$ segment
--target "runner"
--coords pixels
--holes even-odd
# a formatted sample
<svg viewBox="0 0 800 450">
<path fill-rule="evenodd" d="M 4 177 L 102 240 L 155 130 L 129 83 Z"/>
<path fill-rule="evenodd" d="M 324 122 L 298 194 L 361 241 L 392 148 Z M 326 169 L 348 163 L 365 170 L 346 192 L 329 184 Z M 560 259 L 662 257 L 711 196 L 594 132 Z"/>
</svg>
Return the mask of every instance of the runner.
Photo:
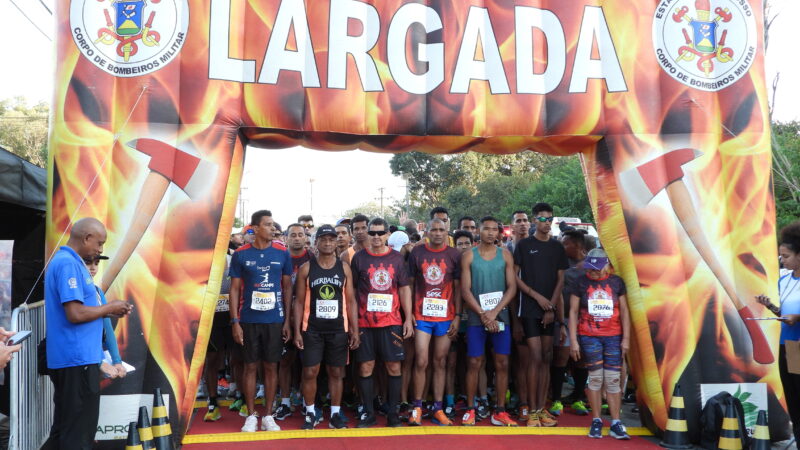
<svg viewBox="0 0 800 450">
<path fill-rule="evenodd" d="M 376 423 L 373 401 L 374 393 L 373 373 L 376 357 L 384 362 L 388 375 L 388 425 L 394 427 L 401 425 L 397 409 L 402 384 L 401 375 L 401 362 L 404 358 L 403 340 L 413 337 L 412 307 L 411 294 L 404 260 L 400 253 L 387 247 L 388 225 L 382 218 L 374 218 L 368 226 L 369 247 L 353 255 L 352 266 L 359 308 L 360 345 L 354 354 L 359 365 L 359 384 L 364 410 L 357 426 L 361 428 L 371 426 Z M 401 305 L 406 322 L 402 321 L 400 311 Z"/>
<path fill-rule="evenodd" d="M 336 244 L 336 254 L 341 255 L 350 248 L 351 244 L 352 237 L 350 229 L 350 219 L 340 219 L 337 223 L 334 229 L 335 229 L 337 235 Z"/>
<path fill-rule="evenodd" d="M 458 222 L 458 230 L 462 230 L 470 233 L 473 237 L 474 240 L 478 234 L 478 230 L 476 222 L 474 218 L 470 216 L 465 216 L 460 218 Z"/>
<path fill-rule="evenodd" d="M 301 266 L 297 276 L 294 316 L 295 344 L 302 352 L 302 383 L 301 388 L 306 406 L 305 417 L 302 429 L 313 429 L 317 422 L 315 406 L 315 400 L 320 363 L 325 362 L 331 399 L 331 411 L 329 427 L 338 429 L 347 427 L 341 411 L 341 405 L 345 367 L 348 361 L 348 349 L 359 348 L 358 307 L 355 300 L 352 274 L 349 266 L 341 261 L 335 254 L 337 233 L 331 225 L 322 225 L 316 232 L 316 244 L 320 256 Z"/>
<path fill-rule="evenodd" d="M 450 222 L 449 213 L 447 209 L 443 207 L 439 206 L 431 209 L 429 215 L 431 220 L 436 219 L 443 221 L 446 230 L 448 234 L 447 243 L 448 246 L 453 247 L 455 246 L 452 236 L 449 236 L 450 230 Z M 427 238 L 423 241 L 427 242 Z"/>
<path fill-rule="evenodd" d="M 364 214 L 356 214 L 351 220 L 350 225 L 353 237 L 355 241 L 353 246 L 349 247 L 344 253 L 340 254 L 340 257 L 344 262 L 351 263 L 353 257 L 355 253 L 365 248 L 369 245 L 367 241 L 368 239 L 368 227 L 369 219 Z"/>
<path fill-rule="evenodd" d="M 296 358 L 296 348 L 292 342 L 287 342 L 284 346 L 280 363 L 278 377 L 281 396 L 281 402 L 274 414 L 275 419 L 283 421 L 292 415 L 291 404 L 291 388 L 298 385 L 292 381 L 293 368 Z M 287 226 L 287 242 L 292 264 L 292 285 L 296 286 L 295 282 L 298 270 L 304 263 L 315 257 L 305 246 L 306 238 L 305 228 L 298 222 Z M 287 304 L 286 317 L 291 319 L 294 299 Z"/>
<path fill-rule="evenodd" d="M 283 246 L 279 246 L 272 241 L 274 230 L 271 211 L 261 210 L 253 213 L 251 222 L 255 236 L 254 242 L 239 248 L 232 257 L 230 271 L 231 280 L 230 301 L 230 313 L 234 342 L 244 346 L 243 356 L 245 363 L 243 392 L 249 414 L 242 429 L 243 432 L 256 432 L 258 427 L 258 414 L 254 406 L 257 367 L 259 362 L 263 364 L 266 413 L 262 420 L 261 427 L 263 431 L 281 431 L 272 416 L 273 403 L 277 385 L 277 364 L 280 360 L 283 346 L 291 337 L 290 321 L 285 320 L 286 303 L 293 297 L 291 280 L 292 268 L 290 255 Z M 240 294 L 243 290 L 243 304 L 239 307 Z"/>
<path fill-rule="evenodd" d="M 631 439 L 620 419 L 621 397 L 621 367 L 629 347 L 630 323 L 626 298 L 626 288 L 622 279 L 610 273 L 609 259 L 603 249 L 593 249 L 587 256 L 583 266 L 587 270 L 586 277 L 579 278 L 575 291 L 570 294 L 570 329 L 571 355 L 574 360 L 583 359 L 589 372 L 589 384 L 588 393 L 593 419 L 588 436 L 594 438 L 601 438 L 603 423 L 600 414 L 602 409 L 601 390 L 604 384 L 612 422 L 609 435 L 617 439 Z"/>
<path fill-rule="evenodd" d="M 490 216 L 480 219 L 480 245 L 462 255 L 461 266 L 462 295 L 468 311 L 467 345 L 468 367 L 466 379 L 466 386 L 468 409 L 462 420 L 463 425 L 471 426 L 475 424 L 475 396 L 478 380 L 478 374 L 484 355 L 487 338 L 491 340 L 494 357 L 494 364 L 496 379 L 497 405 L 491 417 L 491 424 L 499 426 L 518 426 L 505 410 L 505 396 L 508 386 L 508 355 L 510 354 L 511 338 L 509 312 L 507 307 L 516 294 L 516 288 L 513 262 L 510 252 L 495 245 L 499 232 L 499 221 Z"/>
<path fill-rule="evenodd" d="M 521 210 L 518 210 L 513 212 L 511 217 L 512 237 L 506 244 L 509 251 L 513 254 L 517 243 L 529 236 L 530 224 L 528 216 L 526 212 Z"/>
<path fill-rule="evenodd" d="M 516 358 L 512 359 L 515 376 L 515 384 L 519 400 L 519 404 L 517 408 L 518 421 L 522 422 L 527 422 L 530 412 L 528 402 L 529 397 L 527 381 L 527 374 L 530 361 L 530 354 L 521 324 L 512 320 L 513 329 L 512 336 Z M 512 212 L 511 221 L 512 233 L 511 238 L 505 244 L 507 249 L 513 254 L 517 243 L 528 237 L 528 233 L 530 228 L 530 224 L 527 213 L 521 210 Z M 522 293 L 518 291 L 518 294 L 512 302 L 512 310 L 517 312 Z"/>
<path fill-rule="evenodd" d="M 409 418 L 409 425 L 421 425 L 422 417 L 422 398 L 426 382 L 426 372 L 428 367 L 430 343 L 433 336 L 433 394 L 434 404 L 432 421 L 437 425 L 448 426 L 453 424 L 442 409 L 445 384 L 447 354 L 451 345 L 451 339 L 455 337 L 459 327 L 461 306 L 460 283 L 460 265 L 461 253 L 456 249 L 446 245 L 447 232 L 443 220 L 433 219 L 428 224 L 427 234 L 429 243 L 414 248 L 410 255 L 408 264 L 410 277 L 409 281 L 413 288 L 415 329 L 414 407 Z"/>
<path fill-rule="evenodd" d="M 550 234 L 553 218 L 553 208 L 545 203 L 537 203 L 532 210 L 536 230 L 534 235 L 518 242 L 515 248 L 514 259 L 517 285 L 522 294 L 514 320 L 516 326 L 522 326 L 529 351 L 530 359 L 527 372 L 528 404 L 532 410 L 529 414 L 528 426 L 536 427 L 557 425 L 557 421 L 545 408 L 553 350 L 553 321 L 564 322 L 564 309 L 561 295 L 563 284 L 563 273 L 569 267 L 563 247 L 557 240 L 551 239 Z M 566 333 L 566 329 L 562 328 L 561 334 Z"/>
<path fill-rule="evenodd" d="M 451 343 L 447 359 L 446 385 L 445 392 L 445 405 L 444 410 L 447 417 L 451 419 L 455 417 L 456 373 L 460 374 L 459 381 L 459 385 L 463 389 L 465 385 L 465 378 L 466 368 L 464 364 L 466 356 L 466 343 L 467 309 L 462 303 L 459 325 L 456 335 L 451 338 Z M 457 248 L 462 255 L 473 247 L 473 233 L 462 230 L 457 230 L 453 236 Z M 457 370 L 460 366 L 463 370 Z M 479 378 L 479 388 L 480 386 L 480 376 Z"/>
</svg>

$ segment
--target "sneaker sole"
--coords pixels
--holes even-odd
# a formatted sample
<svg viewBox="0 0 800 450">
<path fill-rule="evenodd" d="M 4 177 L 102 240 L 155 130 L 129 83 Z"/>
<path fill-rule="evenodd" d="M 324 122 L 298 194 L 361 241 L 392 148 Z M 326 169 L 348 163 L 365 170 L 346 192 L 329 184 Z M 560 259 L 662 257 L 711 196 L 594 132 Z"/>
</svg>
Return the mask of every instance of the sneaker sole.
<svg viewBox="0 0 800 450">
<path fill-rule="evenodd" d="M 609 432 L 609 436 L 613 437 L 614 439 L 621 440 L 629 440 L 631 439 L 629 435 L 623 435 L 621 436 L 611 432 Z"/>
<path fill-rule="evenodd" d="M 431 419 L 431 422 L 439 426 L 452 426 L 453 424 L 452 422 L 448 423 L 443 423 L 436 419 Z"/>
<path fill-rule="evenodd" d="M 596 439 L 601 439 L 603 436 L 602 435 L 598 436 L 594 436 L 590 434 L 586 436 L 588 436 L 588 437 Z"/>
<path fill-rule="evenodd" d="M 507 423 L 505 423 L 501 421 L 496 421 L 496 420 L 492 418 L 491 420 L 491 424 L 495 426 L 508 427 L 513 427 L 518 426 L 517 424 Z"/>
<path fill-rule="evenodd" d="M 329 428 L 332 429 L 346 429 L 347 427 L 348 426 L 344 425 L 341 427 L 336 427 L 331 423 L 329 423 Z"/>
</svg>

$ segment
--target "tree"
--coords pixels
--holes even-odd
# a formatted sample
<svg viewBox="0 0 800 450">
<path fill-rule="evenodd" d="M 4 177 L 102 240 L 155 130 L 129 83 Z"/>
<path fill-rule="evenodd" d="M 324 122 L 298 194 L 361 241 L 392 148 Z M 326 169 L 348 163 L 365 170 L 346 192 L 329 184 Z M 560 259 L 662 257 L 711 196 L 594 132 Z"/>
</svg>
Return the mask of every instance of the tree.
<svg viewBox="0 0 800 450">
<path fill-rule="evenodd" d="M 374 201 L 370 201 L 359 205 L 342 213 L 342 217 L 347 217 L 351 218 L 358 214 L 363 214 L 370 218 L 382 217 L 388 222 L 392 224 L 398 224 L 401 211 L 394 205 L 384 205 L 383 211 L 378 203 Z"/>
<path fill-rule="evenodd" d="M 784 226 L 800 218 L 800 122 L 794 121 L 786 123 L 772 123 L 773 172 L 774 188 L 776 207 L 776 224 L 779 231 Z"/>
<path fill-rule="evenodd" d="M 0 145 L 20 157 L 40 167 L 46 167 L 47 161 L 48 113 L 49 109 L 46 103 L 42 103 L 29 107 L 26 100 L 22 97 L 17 97 L 0 101 Z"/>
</svg>

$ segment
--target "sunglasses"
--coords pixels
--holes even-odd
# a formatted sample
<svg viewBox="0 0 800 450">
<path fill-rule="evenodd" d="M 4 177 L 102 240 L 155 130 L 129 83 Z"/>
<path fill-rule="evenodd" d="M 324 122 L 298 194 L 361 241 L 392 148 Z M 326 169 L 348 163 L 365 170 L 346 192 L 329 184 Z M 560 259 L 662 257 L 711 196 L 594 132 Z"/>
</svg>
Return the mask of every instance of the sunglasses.
<svg viewBox="0 0 800 450">
<path fill-rule="evenodd" d="M 544 223 L 545 222 L 553 222 L 554 217 L 547 217 L 539 216 L 535 218 L 536 221 Z"/>
<path fill-rule="evenodd" d="M 371 236 L 382 236 L 388 233 L 386 232 L 388 231 L 368 231 L 368 235 Z"/>
<path fill-rule="evenodd" d="M 314 227 L 314 225 L 312 224 L 303 224 L 302 226 L 309 229 Z"/>
</svg>

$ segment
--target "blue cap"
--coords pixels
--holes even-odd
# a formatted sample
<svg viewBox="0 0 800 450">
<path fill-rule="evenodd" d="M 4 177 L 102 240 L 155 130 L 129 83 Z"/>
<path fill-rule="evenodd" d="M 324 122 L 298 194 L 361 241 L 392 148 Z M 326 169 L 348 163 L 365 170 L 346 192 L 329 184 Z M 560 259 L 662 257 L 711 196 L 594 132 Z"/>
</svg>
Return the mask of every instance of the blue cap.
<svg viewBox="0 0 800 450">
<path fill-rule="evenodd" d="M 604 250 L 597 248 L 590 251 L 584 261 L 583 266 L 586 269 L 603 270 L 609 263 L 609 259 L 607 255 Z"/>
</svg>

